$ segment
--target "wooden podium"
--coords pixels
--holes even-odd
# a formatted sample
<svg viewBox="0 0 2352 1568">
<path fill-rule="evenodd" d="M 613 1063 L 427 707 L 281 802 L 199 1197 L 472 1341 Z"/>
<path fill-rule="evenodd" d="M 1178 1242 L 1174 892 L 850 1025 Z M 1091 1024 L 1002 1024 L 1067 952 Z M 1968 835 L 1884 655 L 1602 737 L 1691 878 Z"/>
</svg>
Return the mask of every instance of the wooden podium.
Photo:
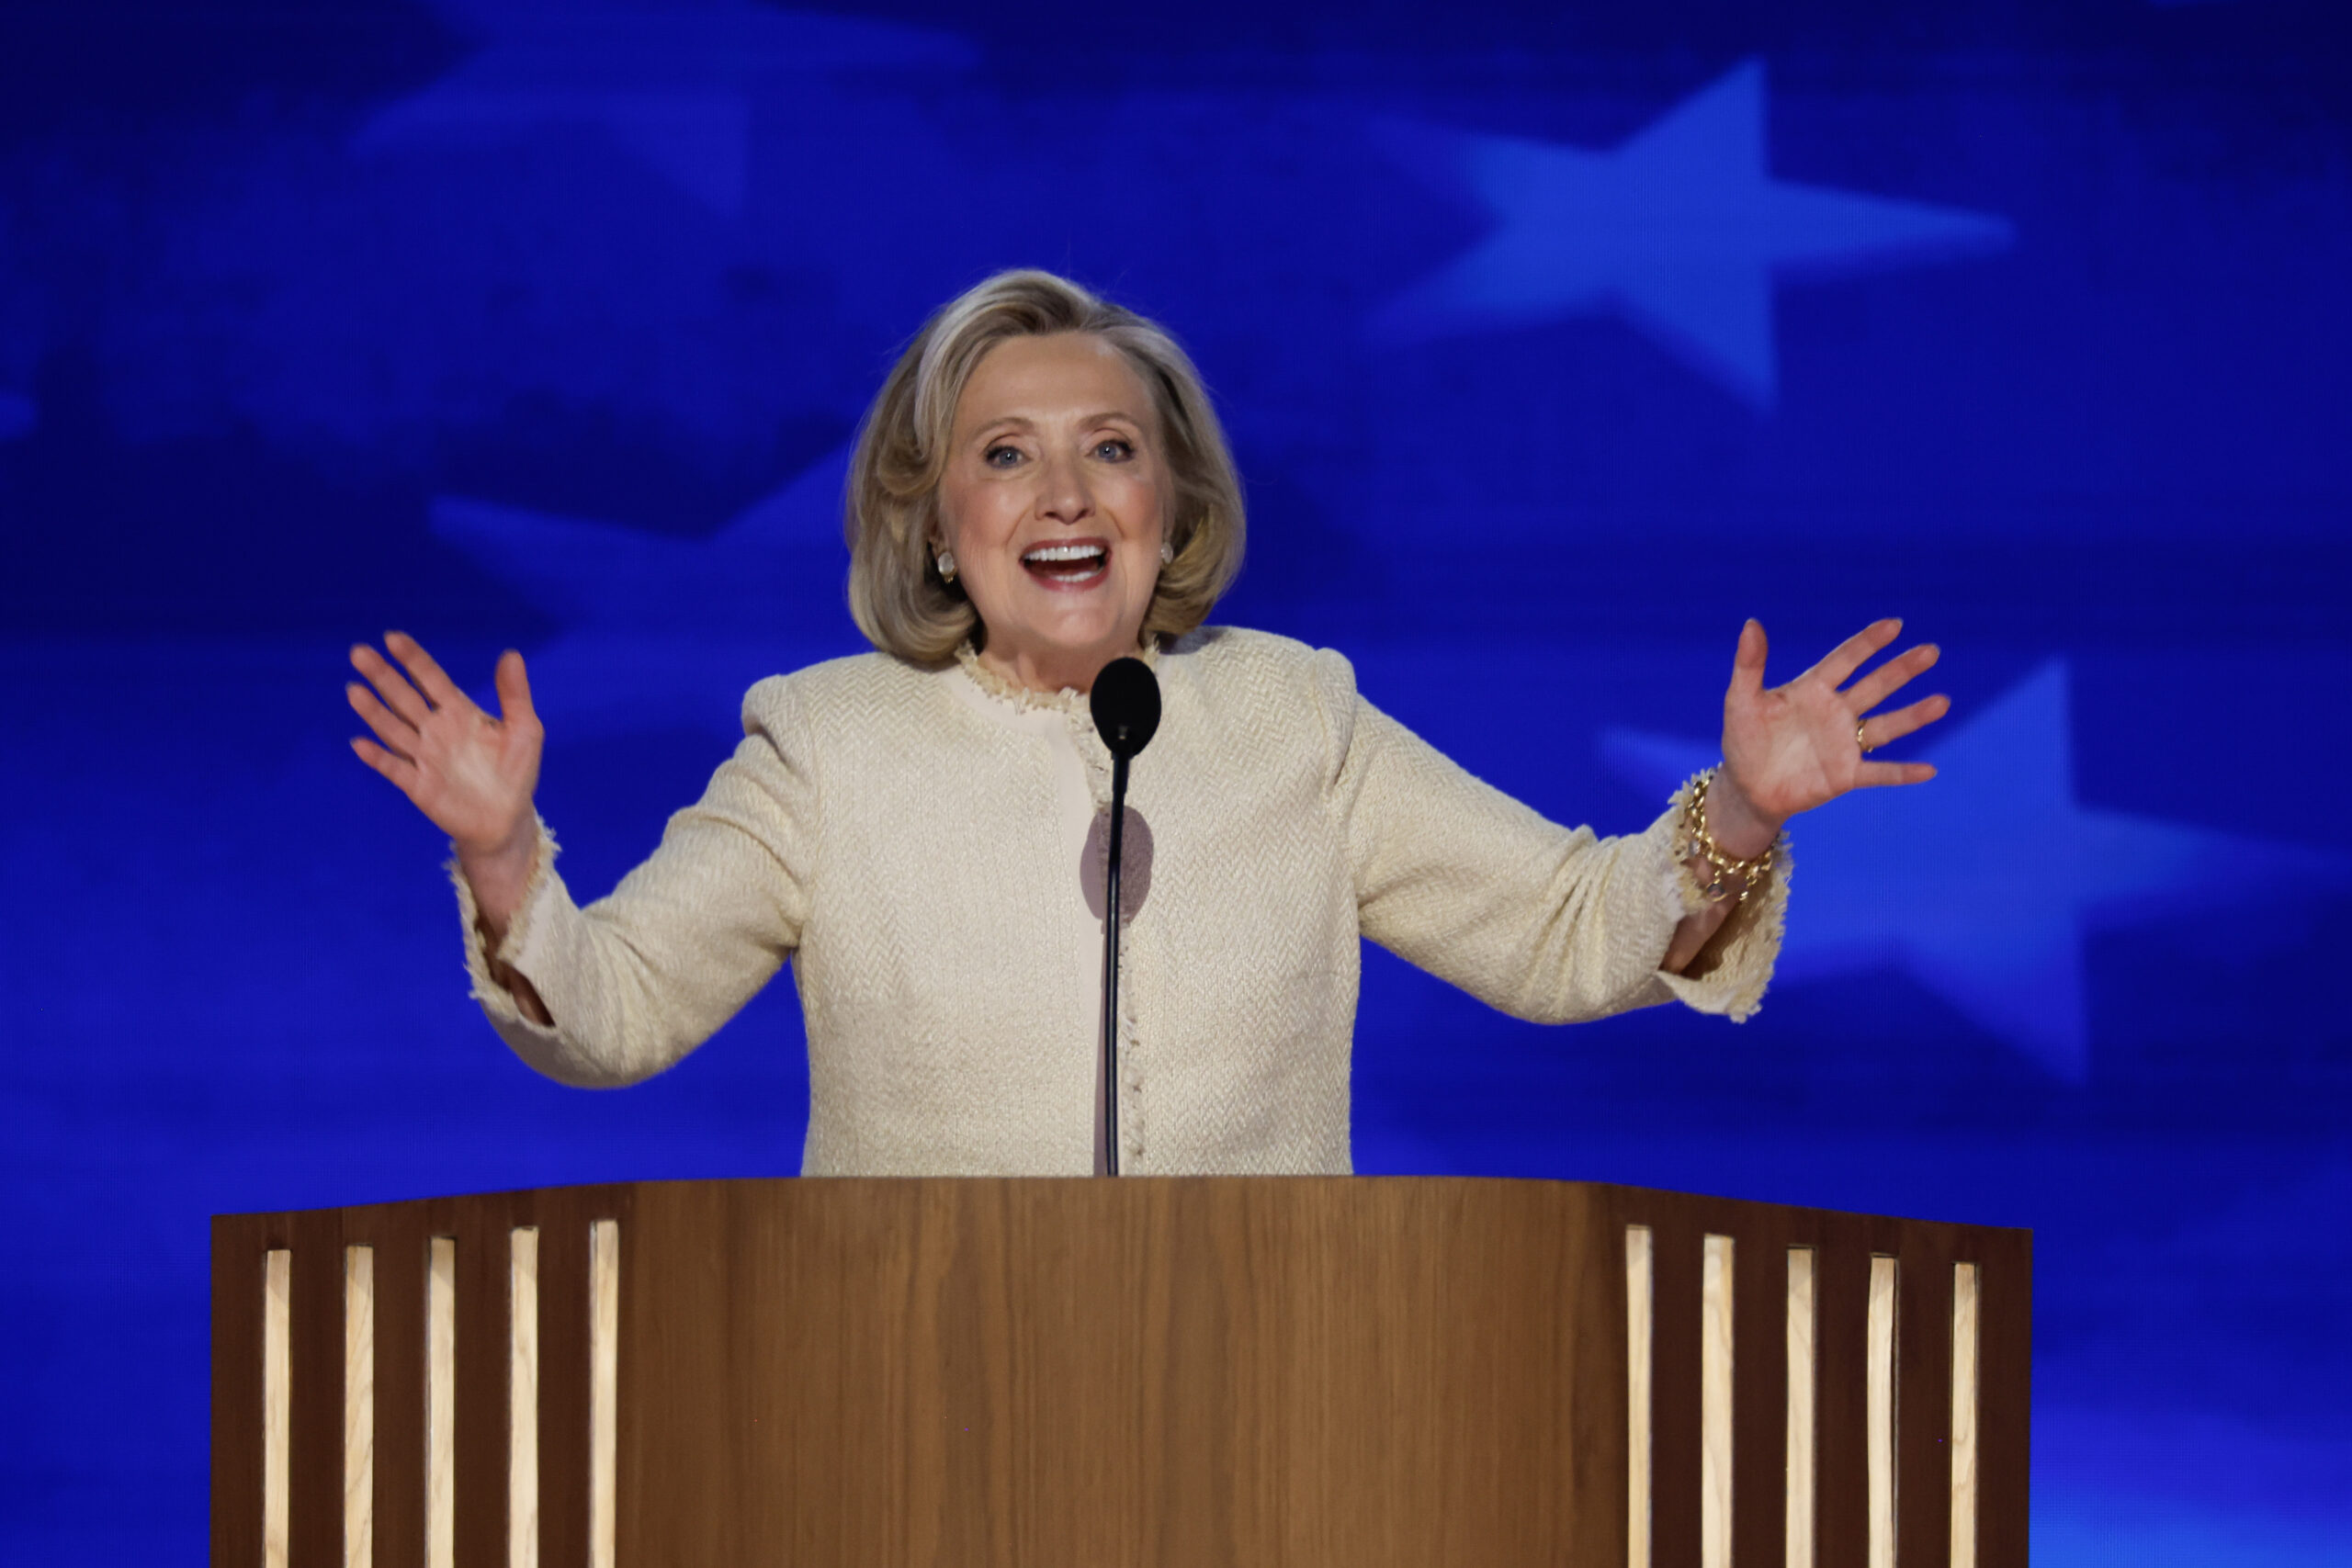
<svg viewBox="0 0 2352 1568">
<path fill-rule="evenodd" d="M 213 1564 L 430 1568 L 798 1565 L 1603 1565 L 1607 1568 L 2022 1566 L 2027 1557 L 2030 1234 L 1535 1179 L 1357 1178 L 748 1179 L 571 1188 L 213 1221 Z"/>
</svg>

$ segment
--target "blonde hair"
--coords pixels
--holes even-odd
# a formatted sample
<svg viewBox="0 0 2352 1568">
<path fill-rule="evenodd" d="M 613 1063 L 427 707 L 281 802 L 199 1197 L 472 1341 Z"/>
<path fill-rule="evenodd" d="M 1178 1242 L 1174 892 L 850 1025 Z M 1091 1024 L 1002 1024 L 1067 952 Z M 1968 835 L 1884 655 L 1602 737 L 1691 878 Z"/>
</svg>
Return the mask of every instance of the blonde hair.
<svg viewBox="0 0 2352 1568">
<path fill-rule="evenodd" d="M 1095 334 L 1119 351 L 1151 393 L 1172 484 L 1172 504 L 1165 533 L 1174 558 L 1162 566 L 1143 627 L 1145 637 L 1175 637 L 1198 627 L 1239 571 L 1246 525 L 1239 479 L 1206 389 L 1188 355 L 1160 326 L 1049 272 L 1018 269 L 992 276 L 936 311 L 901 354 L 861 425 L 848 475 L 843 524 L 852 557 L 848 600 L 858 627 L 877 649 L 921 664 L 942 664 L 966 638 L 979 642 L 986 630 L 963 590 L 943 580 L 933 558 L 940 486 L 947 466 L 956 404 L 973 372 L 989 349 L 1007 338 L 1069 333 Z"/>
</svg>

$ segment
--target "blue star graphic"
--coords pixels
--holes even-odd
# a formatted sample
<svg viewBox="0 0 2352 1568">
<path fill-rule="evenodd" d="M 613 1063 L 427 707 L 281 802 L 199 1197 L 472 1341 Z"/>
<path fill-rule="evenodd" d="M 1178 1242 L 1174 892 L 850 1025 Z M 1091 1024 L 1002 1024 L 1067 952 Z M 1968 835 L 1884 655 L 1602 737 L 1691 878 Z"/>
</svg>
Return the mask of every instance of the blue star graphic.
<svg viewBox="0 0 2352 1568">
<path fill-rule="evenodd" d="M 2352 856 L 2081 807 L 2073 787 L 2068 673 L 2063 660 L 2047 664 L 1920 755 L 1939 770 L 1928 785 L 1857 792 L 1792 828 L 1794 875 L 1780 979 L 1804 981 L 1889 966 L 1903 969 L 2056 1077 L 2079 1083 L 2090 1066 L 2081 939 L 2086 930 L 2178 910 L 2209 914 L 2235 901 L 2341 886 Z M 1718 755 L 1712 744 L 1612 730 L 1600 742 L 1611 767 L 1645 790 L 1666 791 Z"/>
<path fill-rule="evenodd" d="M 20 394 L 0 390 L 0 441 L 13 440 L 29 434 L 38 424 L 38 408 L 29 398 Z"/>
<path fill-rule="evenodd" d="M 730 736 L 741 733 L 732 697 L 761 677 L 862 649 L 845 610 L 846 551 L 842 539 L 842 498 L 848 455 L 845 447 L 819 461 L 706 540 L 666 537 L 612 524 L 567 518 L 459 497 L 436 497 L 431 511 L 433 530 L 516 586 L 566 627 L 552 642 L 528 655 L 535 706 L 569 734 L 607 734 L 696 725 Z"/>
<path fill-rule="evenodd" d="M 439 8 L 484 44 L 478 53 L 431 86 L 386 108 L 360 131 L 359 150 L 528 133 L 546 128 L 593 128 L 717 211 L 732 217 L 742 211 L 747 186 L 752 94 L 763 85 L 839 69 L 915 70 L 967 65 L 975 52 L 959 39 L 909 27 L 776 10 L 741 0 L 439 0 Z"/>
<path fill-rule="evenodd" d="M 1395 126 L 1388 136 L 1398 156 L 1474 197 L 1497 223 L 1477 246 L 1393 301 L 1374 320 L 1375 333 L 1396 341 L 1504 329 L 1612 310 L 1758 407 L 1770 406 L 1778 386 L 1771 306 L 1774 279 L 1804 270 L 1848 271 L 2003 248 L 2014 236 L 2005 218 L 1771 179 L 1767 171 L 1764 73 L 1752 61 L 1732 71 L 1610 153 L 1515 139 Z"/>
</svg>

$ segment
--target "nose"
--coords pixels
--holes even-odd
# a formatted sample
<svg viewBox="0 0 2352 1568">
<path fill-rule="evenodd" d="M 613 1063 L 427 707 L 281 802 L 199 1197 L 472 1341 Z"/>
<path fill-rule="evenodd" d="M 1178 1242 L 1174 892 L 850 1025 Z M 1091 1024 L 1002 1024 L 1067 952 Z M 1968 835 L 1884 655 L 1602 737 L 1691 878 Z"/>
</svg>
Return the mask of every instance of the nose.
<svg viewBox="0 0 2352 1568">
<path fill-rule="evenodd" d="M 1036 505 L 1041 518 L 1071 527 L 1091 517 L 1092 509 L 1091 486 L 1083 463 L 1065 453 L 1049 456 L 1040 466 L 1040 481 Z"/>
</svg>

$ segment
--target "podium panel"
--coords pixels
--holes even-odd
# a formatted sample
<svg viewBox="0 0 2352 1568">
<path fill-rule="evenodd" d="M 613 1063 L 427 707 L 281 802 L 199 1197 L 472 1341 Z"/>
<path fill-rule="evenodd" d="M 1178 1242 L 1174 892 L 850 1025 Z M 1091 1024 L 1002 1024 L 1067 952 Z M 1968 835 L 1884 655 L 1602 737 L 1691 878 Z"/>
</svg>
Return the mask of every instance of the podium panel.
<svg viewBox="0 0 2352 1568">
<path fill-rule="evenodd" d="M 1553 1181 L 1401 1178 L 753 1179 L 563 1189 L 214 1220 L 213 1558 L 225 1564 L 546 1565 L 1580 1563 L 1668 1568 L 2025 1563 L 2031 1250 L 2029 1234 Z"/>
</svg>

